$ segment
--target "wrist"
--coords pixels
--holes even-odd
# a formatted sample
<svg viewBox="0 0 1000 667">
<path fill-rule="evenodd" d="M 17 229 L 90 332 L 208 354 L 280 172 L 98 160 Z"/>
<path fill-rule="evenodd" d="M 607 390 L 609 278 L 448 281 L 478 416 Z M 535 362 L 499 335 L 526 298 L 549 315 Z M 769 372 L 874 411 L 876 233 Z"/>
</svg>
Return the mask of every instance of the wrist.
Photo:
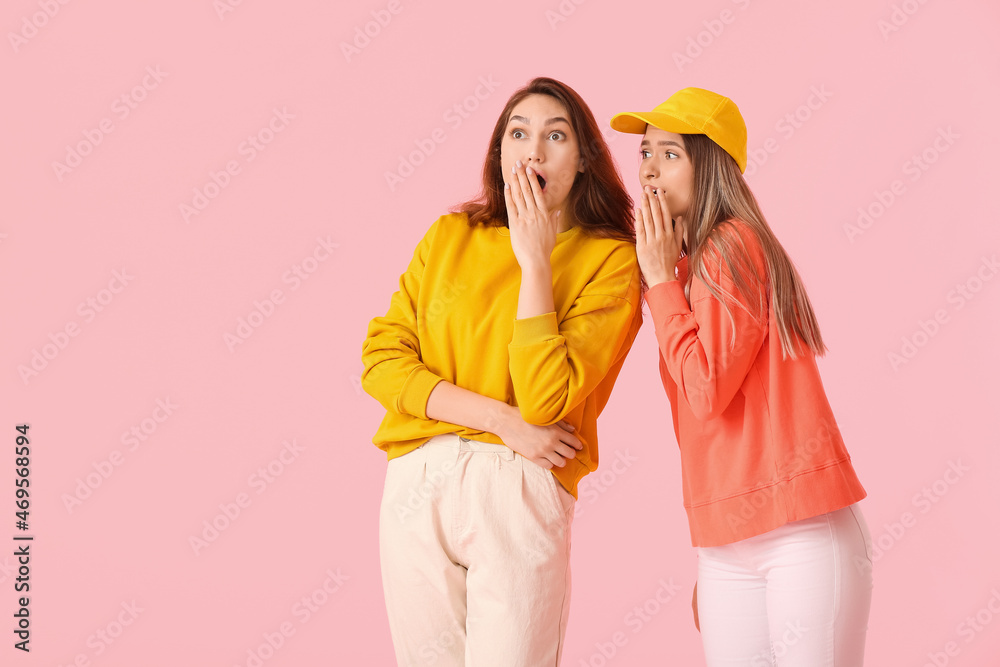
<svg viewBox="0 0 1000 667">
<path fill-rule="evenodd" d="M 538 257 L 526 258 L 523 262 L 519 261 L 522 280 L 529 278 L 541 279 L 546 278 L 551 278 L 552 272 L 551 260 L 547 257 L 536 256 Z"/>
<path fill-rule="evenodd" d="M 655 285 L 668 282 L 677 281 L 677 277 L 672 273 L 662 273 L 660 274 L 646 276 L 647 287 L 651 288 Z"/>
<path fill-rule="evenodd" d="M 520 413 L 517 408 L 496 400 L 495 405 L 491 406 L 487 414 L 486 431 L 493 433 L 498 436 L 503 440 L 505 434 L 509 432 L 513 417 L 519 418 Z"/>
</svg>

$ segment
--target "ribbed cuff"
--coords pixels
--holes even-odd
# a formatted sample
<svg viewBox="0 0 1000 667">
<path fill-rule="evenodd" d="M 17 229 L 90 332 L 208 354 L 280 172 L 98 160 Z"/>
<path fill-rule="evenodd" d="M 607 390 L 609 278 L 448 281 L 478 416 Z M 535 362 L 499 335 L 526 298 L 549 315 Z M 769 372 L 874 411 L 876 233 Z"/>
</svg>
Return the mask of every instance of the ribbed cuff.
<svg viewBox="0 0 1000 667">
<path fill-rule="evenodd" d="M 528 345 L 559 336 L 559 331 L 557 317 L 555 311 L 522 319 L 515 319 L 512 334 L 511 345 Z"/>
<path fill-rule="evenodd" d="M 692 312 L 684 293 L 684 283 L 677 280 L 656 284 L 647 291 L 644 296 L 654 320 L 657 321 L 665 317 L 676 315 L 688 314 Z"/>
<path fill-rule="evenodd" d="M 426 407 L 429 396 L 437 383 L 444 380 L 423 367 L 419 367 L 408 376 L 401 389 L 398 401 L 401 412 L 412 415 L 421 419 L 428 419 L 426 412 Z"/>
</svg>

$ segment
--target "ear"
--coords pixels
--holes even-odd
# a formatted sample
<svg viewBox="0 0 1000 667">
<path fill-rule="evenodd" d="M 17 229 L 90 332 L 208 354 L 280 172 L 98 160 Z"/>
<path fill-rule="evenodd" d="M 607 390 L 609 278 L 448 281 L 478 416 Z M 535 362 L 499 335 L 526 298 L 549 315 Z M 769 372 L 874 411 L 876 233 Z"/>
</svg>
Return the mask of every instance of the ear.
<svg viewBox="0 0 1000 667">
<path fill-rule="evenodd" d="M 582 156 L 579 160 L 578 172 L 580 173 L 584 173 L 585 169 L 585 160 Z"/>
</svg>

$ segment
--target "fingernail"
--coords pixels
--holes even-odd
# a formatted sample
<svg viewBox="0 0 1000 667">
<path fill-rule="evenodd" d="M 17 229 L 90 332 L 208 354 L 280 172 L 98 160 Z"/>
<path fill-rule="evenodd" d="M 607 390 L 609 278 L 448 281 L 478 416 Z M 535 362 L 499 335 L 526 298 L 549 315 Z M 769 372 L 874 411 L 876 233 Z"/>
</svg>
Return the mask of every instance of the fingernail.
<svg viewBox="0 0 1000 667">
<path fill-rule="evenodd" d="M 509 190 L 510 188 L 510 184 L 505 182 L 504 187 L 505 190 Z"/>
<path fill-rule="evenodd" d="M 526 174 L 528 175 L 532 175 L 534 172 L 530 166 L 529 165 L 526 169 Z"/>
<path fill-rule="evenodd" d="M 513 164 L 512 166 L 511 171 L 512 174 L 516 174 L 516 168 Z"/>
<path fill-rule="evenodd" d="M 521 168 L 522 166 L 522 162 L 519 160 L 516 161 L 516 166 L 517 168 Z"/>
</svg>

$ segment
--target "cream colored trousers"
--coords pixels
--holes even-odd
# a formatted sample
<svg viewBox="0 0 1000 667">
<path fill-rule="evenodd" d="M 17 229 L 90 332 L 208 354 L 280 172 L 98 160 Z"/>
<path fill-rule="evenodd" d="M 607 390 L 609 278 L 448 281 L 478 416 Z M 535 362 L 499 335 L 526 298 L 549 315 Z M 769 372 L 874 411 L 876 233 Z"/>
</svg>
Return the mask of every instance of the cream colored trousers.
<svg viewBox="0 0 1000 667">
<path fill-rule="evenodd" d="M 561 657 L 570 601 L 570 529 L 576 500 L 549 472 L 503 445 L 473 441 L 449 433 L 431 439 L 412 452 L 389 461 L 380 514 L 380 557 L 388 621 L 399 666 L 556 667 Z"/>
</svg>

